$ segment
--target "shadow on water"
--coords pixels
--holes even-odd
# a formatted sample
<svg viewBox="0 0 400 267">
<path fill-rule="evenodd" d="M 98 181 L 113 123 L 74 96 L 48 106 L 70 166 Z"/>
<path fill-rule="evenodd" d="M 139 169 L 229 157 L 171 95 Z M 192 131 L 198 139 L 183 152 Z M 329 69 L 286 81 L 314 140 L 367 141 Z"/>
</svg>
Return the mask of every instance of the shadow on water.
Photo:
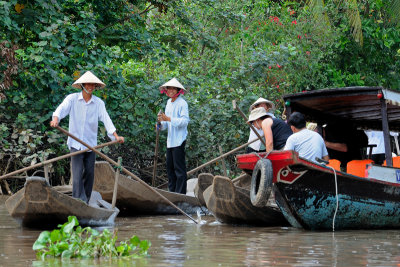
<svg viewBox="0 0 400 267">
<path fill-rule="evenodd" d="M 201 224 L 196 224 L 185 216 L 160 216 L 128 218 L 124 217 L 117 218 L 115 227 L 118 231 L 119 240 L 125 240 L 136 234 L 141 239 L 151 240 L 152 245 L 149 250 L 150 257 L 142 259 L 62 260 L 58 259 L 37 260 L 31 246 L 37 238 L 41 231 L 20 227 L 9 215 L 4 205 L 5 197 L 0 196 L 0 266 L 278 266 L 400 266 L 400 230 L 360 231 L 322 232 L 303 231 L 289 227 L 275 227 L 271 228 L 263 227 L 225 225 L 216 222 L 212 216 L 201 216 Z"/>
</svg>

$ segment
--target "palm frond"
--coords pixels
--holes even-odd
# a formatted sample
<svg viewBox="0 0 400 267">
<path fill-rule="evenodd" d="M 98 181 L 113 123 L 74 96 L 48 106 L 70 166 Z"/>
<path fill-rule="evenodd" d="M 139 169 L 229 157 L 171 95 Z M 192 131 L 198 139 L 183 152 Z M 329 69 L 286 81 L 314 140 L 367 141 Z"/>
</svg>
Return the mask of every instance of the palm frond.
<svg viewBox="0 0 400 267">
<path fill-rule="evenodd" d="M 385 9 L 387 12 L 388 18 L 390 22 L 390 23 L 394 24 L 399 27 L 400 23 L 400 0 L 389 0 L 384 2 L 386 6 Z"/>
<path fill-rule="evenodd" d="M 325 4 L 324 0 L 307 0 L 306 3 L 307 6 L 314 22 L 314 24 L 316 28 L 320 28 L 322 33 L 325 33 L 331 29 L 331 24 L 325 9 Z"/>
<path fill-rule="evenodd" d="M 307 0 L 306 3 L 308 7 L 311 14 L 312 14 L 313 18 L 318 24 L 322 24 L 330 26 L 329 18 L 328 17 L 325 11 L 325 5 L 324 0 Z"/>
<path fill-rule="evenodd" d="M 351 29 L 351 33 L 354 39 L 362 46 L 363 44 L 363 39 L 362 26 L 360 14 L 358 7 L 358 3 L 357 0 L 337 0 L 337 5 L 344 8 L 347 16 L 349 20 L 349 25 Z"/>
</svg>

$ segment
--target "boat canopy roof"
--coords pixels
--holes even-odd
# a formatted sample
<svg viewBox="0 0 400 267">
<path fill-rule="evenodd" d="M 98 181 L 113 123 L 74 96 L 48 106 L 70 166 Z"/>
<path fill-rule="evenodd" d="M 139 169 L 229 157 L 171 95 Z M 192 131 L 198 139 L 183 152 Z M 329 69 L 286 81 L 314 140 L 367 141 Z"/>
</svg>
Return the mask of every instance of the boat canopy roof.
<svg viewBox="0 0 400 267">
<path fill-rule="evenodd" d="M 381 87 L 347 87 L 343 88 L 336 88 L 324 89 L 293 94 L 282 96 L 285 102 L 292 112 L 297 111 L 303 113 L 306 117 L 307 121 L 322 123 L 333 120 L 338 121 L 347 121 L 360 128 L 367 129 L 382 130 L 382 111 L 386 102 L 389 128 L 392 131 L 400 131 L 400 92 L 395 91 Z"/>
</svg>

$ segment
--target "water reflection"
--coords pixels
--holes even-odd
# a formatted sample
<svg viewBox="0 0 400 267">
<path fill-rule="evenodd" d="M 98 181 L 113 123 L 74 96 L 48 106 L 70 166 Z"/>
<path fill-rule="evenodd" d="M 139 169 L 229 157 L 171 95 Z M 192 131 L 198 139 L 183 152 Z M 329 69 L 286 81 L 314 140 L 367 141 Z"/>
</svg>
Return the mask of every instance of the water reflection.
<svg viewBox="0 0 400 267">
<path fill-rule="evenodd" d="M 318 232 L 305 231 L 287 227 L 273 227 L 275 228 L 224 225 L 215 221 L 212 216 L 201 216 L 201 223 L 197 224 L 183 216 L 161 216 L 130 218 L 117 218 L 115 227 L 118 231 L 119 240 L 125 240 L 136 234 L 140 239 L 147 239 L 151 241 L 152 245 L 149 251 L 150 257 L 138 260 L 131 259 L 95 260 L 71 260 L 49 259 L 44 262 L 36 260 L 32 245 L 41 231 L 22 228 L 9 216 L 0 198 L 0 266 L 174 266 L 361 266 L 400 266 L 400 230 L 360 231 Z"/>
</svg>

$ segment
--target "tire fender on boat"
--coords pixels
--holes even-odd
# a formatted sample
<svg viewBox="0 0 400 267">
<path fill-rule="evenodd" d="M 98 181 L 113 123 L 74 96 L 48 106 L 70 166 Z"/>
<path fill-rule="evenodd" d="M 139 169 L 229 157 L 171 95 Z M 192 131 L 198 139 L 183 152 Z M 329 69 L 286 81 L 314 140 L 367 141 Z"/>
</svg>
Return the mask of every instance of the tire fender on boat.
<svg viewBox="0 0 400 267">
<path fill-rule="evenodd" d="M 257 207 L 264 207 L 268 202 L 269 197 L 271 193 L 273 176 L 273 169 L 271 161 L 268 159 L 261 159 L 257 161 L 257 162 L 253 171 L 251 181 L 250 198 L 253 205 Z"/>
</svg>

